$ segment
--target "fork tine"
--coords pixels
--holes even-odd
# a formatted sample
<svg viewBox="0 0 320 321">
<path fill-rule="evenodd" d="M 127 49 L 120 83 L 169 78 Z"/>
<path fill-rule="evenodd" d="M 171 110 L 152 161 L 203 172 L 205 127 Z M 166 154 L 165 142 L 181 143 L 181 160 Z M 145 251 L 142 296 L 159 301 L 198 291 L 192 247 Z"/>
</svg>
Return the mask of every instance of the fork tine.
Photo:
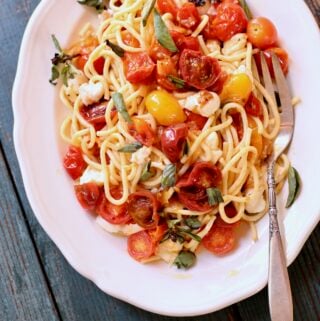
<svg viewBox="0 0 320 321">
<path fill-rule="evenodd" d="M 264 85 L 267 91 L 271 97 L 274 103 L 276 103 L 275 95 L 274 92 L 274 88 L 269 70 L 268 66 L 265 59 L 263 52 L 260 52 L 260 57 L 262 72 Z"/>
<path fill-rule="evenodd" d="M 293 127 L 294 122 L 293 107 L 292 107 L 290 90 L 287 82 L 284 75 L 278 59 L 275 54 L 272 53 L 271 58 L 272 56 L 272 62 L 275 78 L 276 83 L 278 90 L 281 104 L 282 112 L 280 116 L 281 118 L 281 124 L 285 123 L 284 122 L 288 125 L 292 125 Z"/>
</svg>

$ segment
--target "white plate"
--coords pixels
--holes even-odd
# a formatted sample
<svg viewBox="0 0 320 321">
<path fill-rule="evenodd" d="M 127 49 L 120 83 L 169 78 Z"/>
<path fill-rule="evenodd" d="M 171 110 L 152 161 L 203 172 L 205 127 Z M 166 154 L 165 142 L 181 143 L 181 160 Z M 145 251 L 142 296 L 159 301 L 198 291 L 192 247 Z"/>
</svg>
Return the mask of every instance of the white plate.
<svg viewBox="0 0 320 321">
<path fill-rule="evenodd" d="M 126 240 L 107 234 L 95 225 L 93 217 L 81 209 L 75 198 L 71 181 L 63 169 L 61 159 L 65 148 L 58 135 L 58 128 L 66 110 L 58 100 L 58 89 L 49 84 L 50 60 L 54 52 L 50 36 L 53 32 L 63 45 L 67 45 L 87 18 L 93 18 L 93 12 L 79 5 L 73 0 L 43 0 L 33 14 L 26 29 L 21 48 L 17 73 L 13 92 L 14 122 L 14 141 L 27 194 L 37 219 L 73 267 L 80 273 L 94 282 L 106 293 L 147 310 L 161 314 L 180 316 L 199 315 L 220 309 L 256 293 L 266 285 L 267 275 L 268 230 L 266 216 L 258 225 L 260 240 L 254 244 L 250 239 L 250 232 L 241 237 L 238 248 L 233 254 L 220 259 L 204 252 L 200 254 L 197 265 L 189 271 L 183 272 L 162 264 L 141 265 L 131 259 L 126 252 Z M 304 2 L 300 0 L 248 1 L 254 12 L 271 18 L 277 26 L 283 45 L 291 55 L 290 77 L 294 93 L 301 97 L 302 102 L 297 108 L 296 130 L 293 143 L 290 149 L 290 159 L 301 175 L 303 183 L 301 195 L 288 212 L 281 210 L 281 216 L 284 220 L 284 234 L 286 242 L 288 264 L 293 261 L 320 218 L 320 201 L 316 194 L 319 189 L 320 175 L 319 123 L 320 113 L 319 102 L 320 42 L 318 28 Z M 283 209 L 283 200 L 279 200 L 279 207 Z"/>
</svg>

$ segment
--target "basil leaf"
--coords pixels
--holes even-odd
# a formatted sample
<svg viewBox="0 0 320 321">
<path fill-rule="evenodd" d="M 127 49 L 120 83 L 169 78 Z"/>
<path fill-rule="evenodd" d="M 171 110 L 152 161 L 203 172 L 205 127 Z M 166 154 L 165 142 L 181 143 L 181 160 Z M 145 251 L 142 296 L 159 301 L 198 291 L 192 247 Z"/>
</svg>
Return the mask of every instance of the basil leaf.
<svg viewBox="0 0 320 321">
<path fill-rule="evenodd" d="M 51 35 L 52 39 L 53 42 L 55 47 L 59 53 L 63 53 L 63 51 L 60 45 L 58 40 L 54 34 Z"/>
<path fill-rule="evenodd" d="M 170 75 L 167 76 L 167 77 L 171 83 L 172 82 L 178 89 L 180 89 L 184 88 L 185 84 L 185 81 L 180 78 Z"/>
<path fill-rule="evenodd" d="M 73 72 L 70 64 L 64 64 L 66 65 L 62 68 L 61 73 L 62 80 L 64 85 L 67 86 L 68 84 L 68 79 L 70 79 L 74 78 L 74 72 Z"/>
<path fill-rule="evenodd" d="M 129 122 L 127 123 L 132 123 L 132 121 L 128 112 L 124 101 L 123 96 L 121 93 L 115 92 L 117 93 L 112 94 L 112 98 L 114 102 L 114 104 L 118 112 L 121 114 L 125 121 Z"/>
<path fill-rule="evenodd" d="M 77 0 L 78 3 L 82 5 L 84 5 L 95 8 L 99 13 L 105 9 L 104 1 L 102 0 Z"/>
<path fill-rule="evenodd" d="M 149 163 L 146 163 L 143 169 L 141 174 L 140 181 L 143 182 L 147 180 L 154 175 L 150 172 L 151 165 L 151 161 L 147 162 Z"/>
<path fill-rule="evenodd" d="M 199 6 L 204 6 L 206 4 L 206 0 L 189 0 L 189 2 L 196 4 L 194 5 L 198 7 Z"/>
<path fill-rule="evenodd" d="M 57 83 L 56 79 L 57 80 L 60 76 L 60 73 L 57 67 L 58 66 L 52 65 L 51 70 L 51 77 L 49 81 L 51 84 L 56 85 Z"/>
<path fill-rule="evenodd" d="M 176 258 L 173 264 L 175 264 L 179 269 L 182 268 L 188 269 L 194 265 L 196 261 L 196 257 L 194 253 L 189 251 L 181 251 L 177 257 Z"/>
<path fill-rule="evenodd" d="M 300 178 L 298 173 L 296 169 L 290 165 L 288 175 L 289 193 L 288 198 L 286 204 L 286 208 L 289 208 L 294 202 L 296 198 L 299 191 L 300 185 Z"/>
<path fill-rule="evenodd" d="M 144 28 L 147 24 L 147 21 L 155 5 L 156 1 L 157 0 L 149 0 L 149 2 L 147 4 L 142 16 L 142 21 Z"/>
<path fill-rule="evenodd" d="M 197 216 L 191 216 L 185 219 L 185 224 L 192 229 L 197 229 L 201 227 L 201 223 L 198 218 Z"/>
<path fill-rule="evenodd" d="M 156 37 L 159 43 L 165 48 L 174 53 L 178 51 L 178 49 L 175 44 L 170 34 L 168 29 L 163 21 L 161 16 L 155 8 L 154 10 L 154 26 Z"/>
<path fill-rule="evenodd" d="M 208 198 L 209 205 L 212 206 L 216 205 L 224 201 L 221 193 L 219 189 L 217 188 L 207 188 L 206 190 Z"/>
<path fill-rule="evenodd" d="M 108 40 L 106 40 L 106 44 L 111 48 L 113 52 L 117 54 L 119 57 L 123 57 L 125 52 L 124 49 L 117 45 L 113 43 Z"/>
<path fill-rule="evenodd" d="M 253 16 L 249 7 L 246 1 L 247 0 L 239 0 L 240 5 L 243 9 L 246 15 L 249 20 L 252 19 Z"/>
<path fill-rule="evenodd" d="M 189 227 L 177 227 L 178 233 L 176 234 L 181 235 L 181 233 L 183 237 L 183 233 L 185 235 L 187 235 L 198 242 L 201 242 L 201 237 L 191 232 Z"/>
<path fill-rule="evenodd" d="M 137 151 L 138 150 L 144 146 L 139 142 L 136 142 L 126 145 L 118 150 L 118 152 L 129 153 L 133 153 Z"/>
<path fill-rule="evenodd" d="M 162 176 L 161 183 L 161 185 L 163 188 L 170 187 L 174 186 L 176 181 L 176 166 L 173 164 L 168 164 L 164 169 Z"/>
<path fill-rule="evenodd" d="M 167 224 L 170 229 L 174 228 L 176 224 L 180 222 L 180 219 L 175 219 L 171 220 L 167 220 Z"/>
</svg>

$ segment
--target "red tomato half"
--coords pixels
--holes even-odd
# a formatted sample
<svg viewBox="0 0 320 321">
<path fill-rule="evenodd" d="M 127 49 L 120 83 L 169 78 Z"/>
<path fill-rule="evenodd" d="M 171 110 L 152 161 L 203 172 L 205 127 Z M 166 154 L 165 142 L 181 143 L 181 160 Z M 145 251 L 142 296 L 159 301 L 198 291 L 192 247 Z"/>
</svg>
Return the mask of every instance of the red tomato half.
<svg viewBox="0 0 320 321">
<path fill-rule="evenodd" d="M 202 130 L 206 123 L 208 119 L 208 118 L 192 112 L 186 109 L 184 111 L 187 117 L 187 119 L 186 121 L 190 129 L 201 130 Z"/>
<path fill-rule="evenodd" d="M 185 3 L 178 11 L 177 16 L 177 20 L 180 26 L 184 27 L 184 28 L 193 30 L 197 27 L 201 20 L 201 18 L 196 7 L 194 3 L 188 2 L 190 3 Z"/>
<path fill-rule="evenodd" d="M 70 145 L 66 154 L 64 157 L 63 162 L 64 167 L 70 176 L 75 180 L 79 178 L 82 174 L 87 166 L 83 158 L 80 148 Z"/>
<path fill-rule="evenodd" d="M 130 256 L 134 259 L 138 261 L 140 261 L 149 258 L 154 253 L 155 249 L 155 245 L 150 235 L 147 231 L 143 230 L 143 231 L 138 232 L 129 236 L 127 240 L 127 249 Z"/>
<path fill-rule="evenodd" d="M 99 186 L 95 183 L 91 182 L 92 183 L 87 183 L 79 185 L 75 185 L 74 187 L 76 195 L 77 198 L 82 207 L 87 210 L 95 210 L 98 201 L 100 196 L 100 190 Z"/>
<path fill-rule="evenodd" d="M 136 223 L 142 227 L 147 229 L 151 229 L 155 228 L 158 224 L 159 220 L 159 216 L 157 212 L 158 208 L 158 203 L 155 195 L 150 192 L 146 190 L 142 190 L 137 192 L 130 194 L 128 200 L 128 211 L 130 215 Z"/>
<path fill-rule="evenodd" d="M 132 119 L 133 123 L 128 125 L 129 131 L 130 134 L 138 141 L 142 144 L 149 147 L 152 146 L 155 141 L 155 134 L 154 132 L 148 123 L 144 120 L 140 118 L 134 118 Z"/>
<path fill-rule="evenodd" d="M 255 117 L 259 117 L 259 118 L 263 116 L 263 110 L 260 102 L 255 95 L 251 93 L 250 97 L 249 98 L 244 107 L 247 114 Z"/>
<path fill-rule="evenodd" d="M 190 36 L 186 36 L 183 34 L 179 32 L 173 30 L 171 31 L 170 32 L 171 36 L 180 52 L 181 52 L 185 49 L 195 50 L 196 51 L 200 51 L 200 45 L 198 39 L 195 37 Z"/>
<path fill-rule="evenodd" d="M 97 214 L 107 221 L 112 224 L 127 224 L 131 219 L 130 215 L 129 215 L 127 207 L 127 203 L 125 203 L 121 205 L 115 205 L 113 204 L 106 198 L 104 193 L 103 193 L 100 198 L 99 203 L 97 206 L 96 210 Z M 115 187 L 110 190 L 110 194 L 116 199 L 117 199 L 121 198 L 122 194 L 121 188 Z"/>
<path fill-rule="evenodd" d="M 213 224 L 213 225 L 208 234 L 202 239 L 202 243 L 206 249 L 216 255 L 222 255 L 228 253 L 234 249 L 235 245 L 235 238 L 233 228 L 229 227 L 227 228 L 218 226 L 217 224 Z"/>
<path fill-rule="evenodd" d="M 165 58 L 157 61 L 157 73 L 156 77 L 158 85 L 169 91 L 173 91 L 178 89 L 177 88 L 174 83 L 170 81 L 171 80 L 167 77 L 170 75 L 171 76 L 178 77 L 177 67 L 177 63 L 178 55 L 171 57 L 168 56 Z"/>
<path fill-rule="evenodd" d="M 140 53 L 125 53 L 124 60 L 125 75 L 128 81 L 134 84 L 140 83 L 148 79 L 152 75 L 155 65 L 147 53 L 142 52 Z"/>
<path fill-rule="evenodd" d="M 101 130 L 99 129 L 103 128 L 106 123 L 105 118 L 105 113 L 107 105 L 108 102 L 104 101 L 106 102 L 92 104 L 87 106 L 83 105 L 80 110 L 80 113 L 84 119 L 90 123 L 94 126 L 96 130 Z"/>
<path fill-rule="evenodd" d="M 230 39 L 234 35 L 241 32 L 245 32 L 248 23 L 245 12 L 239 5 L 231 3 L 223 3 L 217 7 L 216 16 L 210 16 L 208 24 L 203 33 L 204 37 L 207 39 L 217 39 L 221 41 L 226 41 Z"/>
<path fill-rule="evenodd" d="M 172 53 L 167 49 L 165 48 L 154 38 L 152 42 L 148 52 L 153 61 L 156 62 L 161 59 L 164 59 L 171 56 Z"/>
<path fill-rule="evenodd" d="M 179 201 L 188 209 L 194 211 L 204 212 L 209 211 L 212 207 L 209 205 L 208 200 L 205 189 L 201 189 L 189 186 L 180 190 L 178 194 Z"/>
<path fill-rule="evenodd" d="M 205 89 L 214 85 L 219 79 L 221 73 L 221 69 L 217 59 L 210 57 L 202 55 L 199 51 L 195 51 L 186 49 L 182 52 L 179 62 L 179 67 L 183 80 L 189 85 L 198 89 Z"/>
<path fill-rule="evenodd" d="M 174 1 L 175 0 L 157 0 L 157 5 L 160 13 L 163 14 L 167 13 L 171 13 L 174 18 L 175 19 L 176 19 L 178 11 L 178 9 Z"/>
<path fill-rule="evenodd" d="M 188 128 L 186 124 L 177 124 L 168 127 L 164 129 L 161 135 L 161 146 L 162 150 L 172 163 L 175 163 L 179 161 L 181 156 L 182 150 L 186 141 L 186 139 L 188 132 Z"/>
<path fill-rule="evenodd" d="M 96 59 L 93 63 L 95 69 L 98 74 L 101 75 L 103 74 L 103 70 L 105 62 L 105 58 L 104 57 L 100 57 Z"/>
</svg>

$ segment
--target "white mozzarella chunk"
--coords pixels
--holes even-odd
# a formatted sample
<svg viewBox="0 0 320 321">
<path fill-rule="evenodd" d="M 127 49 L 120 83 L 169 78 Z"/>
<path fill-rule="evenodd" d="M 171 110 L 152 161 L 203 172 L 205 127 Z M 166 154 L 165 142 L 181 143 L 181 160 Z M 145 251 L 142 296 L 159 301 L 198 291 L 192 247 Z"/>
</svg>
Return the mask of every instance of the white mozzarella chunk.
<svg viewBox="0 0 320 321">
<path fill-rule="evenodd" d="M 246 73 L 246 69 L 245 65 L 240 65 L 238 68 L 233 71 L 233 74 L 241 74 Z"/>
<path fill-rule="evenodd" d="M 263 193 L 258 193 L 258 195 L 257 196 L 253 198 L 251 197 L 253 194 L 253 189 L 249 189 L 246 191 L 246 195 L 249 199 L 245 206 L 245 210 L 249 213 L 257 213 L 261 212 L 265 209 L 266 205 L 266 202 L 263 196 Z"/>
<path fill-rule="evenodd" d="M 219 109 L 220 105 L 220 99 L 218 95 L 216 93 L 203 90 L 191 95 L 186 98 L 179 101 L 182 106 L 186 109 L 199 114 L 205 117 L 209 117 L 211 116 Z"/>
<path fill-rule="evenodd" d="M 84 105 L 89 105 L 99 101 L 103 96 L 104 94 L 104 88 L 102 84 L 102 83 L 97 82 L 99 83 L 86 83 L 81 85 L 79 89 L 79 94 L 82 101 Z"/>
<path fill-rule="evenodd" d="M 170 264 L 173 264 L 174 261 L 177 256 L 182 249 L 183 245 L 177 242 L 173 242 L 173 241 L 169 239 L 159 244 L 159 246 L 158 246 L 155 254 L 166 262 Z"/>
<path fill-rule="evenodd" d="M 139 165 L 142 165 L 146 163 L 149 159 L 149 157 L 151 153 L 151 148 L 149 147 L 144 146 L 138 150 L 131 155 L 131 162 L 133 162 Z"/>
<path fill-rule="evenodd" d="M 103 172 L 95 169 L 89 166 L 88 166 L 80 178 L 80 184 L 83 184 L 93 182 L 101 186 L 104 184 L 104 176 Z"/>
<path fill-rule="evenodd" d="M 235 35 L 229 40 L 224 42 L 222 50 L 222 53 L 225 55 L 231 55 L 240 50 L 245 49 L 247 42 L 247 35 L 243 33 L 239 33 Z"/>
<path fill-rule="evenodd" d="M 79 94 L 79 90 L 80 86 L 86 82 L 87 82 L 87 79 L 82 72 L 79 72 L 74 75 L 74 78 L 70 78 L 69 77 L 67 86 L 65 88 L 65 92 L 69 99 L 73 102 L 75 102 L 76 99 Z"/>
<path fill-rule="evenodd" d="M 210 133 L 208 136 L 207 136 L 205 140 L 205 144 L 212 149 L 217 149 L 219 146 L 219 138 L 217 133 L 215 132 Z"/>
<path fill-rule="evenodd" d="M 136 233 L 143 230 L 144 229 L 137 224 L 128 224 L 124 225 L 112 224 L 106 221 L 106 220 L 99 216 L 97 216 L 96 221 L 96 223 L 106 231 L 110 233 L 124 236 L 128 236 Z"/>
</svg>

